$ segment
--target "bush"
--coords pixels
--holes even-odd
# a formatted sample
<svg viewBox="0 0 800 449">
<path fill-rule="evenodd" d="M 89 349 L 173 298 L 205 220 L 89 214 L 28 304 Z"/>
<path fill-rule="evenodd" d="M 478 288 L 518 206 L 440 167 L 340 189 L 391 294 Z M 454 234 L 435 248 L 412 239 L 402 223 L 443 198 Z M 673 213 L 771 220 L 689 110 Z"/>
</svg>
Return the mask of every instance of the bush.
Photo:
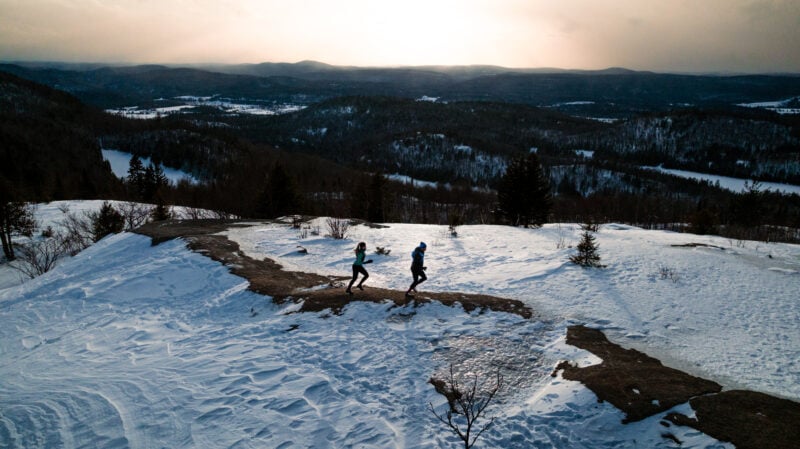
<svg viewBox="0 0 800 449">
<path fill-rule="evenodd" d="M 349 229 L 349 221 L 344 219 L 329 217 L 326 222 L 329 236 L 335 239 L 344 239 L 347 237 L 347 233 Z"/>
<path fill-rule="evenodd" d="M 53 238 L 47 238 L 39 240 L 29 238 L 26 243 L 17 244 L 16 255 L 17 265 L 11 266 L 20 271 L 30 278 L 33 278 L 49 271 L 54 268 L 59 259 L 64 255 L 64 248 L 59 239 Z"/>
</svg>

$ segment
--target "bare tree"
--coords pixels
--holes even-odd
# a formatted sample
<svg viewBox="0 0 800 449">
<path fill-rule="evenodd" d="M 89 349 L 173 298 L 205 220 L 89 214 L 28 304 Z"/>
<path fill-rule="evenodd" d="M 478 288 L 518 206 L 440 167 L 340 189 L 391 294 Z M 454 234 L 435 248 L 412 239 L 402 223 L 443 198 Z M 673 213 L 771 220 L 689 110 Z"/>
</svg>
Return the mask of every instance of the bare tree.
<svg viewBox="0 0 800 449">
<path fill-rule="evenodd" d="M 431 377 L 429 381 L 439 393 L 445 396 L 448 400 L 449 408 L 445 414 L 441 414 L 436 411 L 432 403 L 429 403 L 429 408 L 436 418 L 443 423 L 454 433 L 459 437 L 464 444 L 465 449 L 471 449 L 482 433 L 493 424 L 495 417 L 490 417 L 488 422 L 479 427 L 477 423 L 502 386 L 502 375 L 497 371 L 495 382 L 486 388 L 479 388 L 479 378 L 476 373 L 471 385 L 462 386 L 455 375 L 451 364 L 448 379 L 444 380 Z"/>
</svg>

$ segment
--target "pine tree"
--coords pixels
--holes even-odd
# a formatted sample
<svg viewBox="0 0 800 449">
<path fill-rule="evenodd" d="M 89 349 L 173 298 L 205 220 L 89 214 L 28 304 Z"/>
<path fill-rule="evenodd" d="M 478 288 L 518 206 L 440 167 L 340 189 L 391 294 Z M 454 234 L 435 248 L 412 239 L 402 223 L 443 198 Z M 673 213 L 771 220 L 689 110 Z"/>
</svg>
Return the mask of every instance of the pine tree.
<svg viewBox="0 0 800 449">
<path fill-rule="evenodd" d="M 526 157 L 515 158 L 510 162 L 505 174 L 501 179 L 498 188 L 499 213 L 510 223 L 516 226 L 529 226 L 538 227 L 546 222 L 552 207 L 552 199 L 550 193 L 549 184 L 543 173 L 536 153 L 531 153 Z"/>
<path fill-rule="evenodd" d="M 150 216 L 153 221 L 164 221 L 168 220 L 172 218 L 172 213 L 169 207 L 165 203 L 161 195 L 157 194 L 155 199 L 156 205 L 152 210 Z"/>
<path fill-rule="evenodd" d="M 383 202 L 384 190 L 386 183 L 385 177 L 380 173 L 375 173 L 370 180 L 368 199 L 367 218 L 370 222 L 379 223 L 385 221 L 384 216 L 384 206 Z"/>
<path fill-rule="evenodd" d="M 570 261 L 583 267 L 604 267 L 600 262 L 600 257 L 598 253 L 598 246 L 595 238 L 589 230 L 585 230 L 582 235 L 582 238 L 580 242 L 577 246 L 577 254 L 570 256 Z"/>
<path fill-rule="evenodd" d="M 135 197 L 140 199 L 144 196 L 145 182 L 145 169 L 143 164 L 137 155 L 133 155 L 129 162 L 129 167 L 128 171 L 127 182 Z"/>
<path fill-rule="evenodd" d="M 121 213 L 114 208 L 110 203 L 105 201 L 99 211 L 91 215 L 92 225 L 92 236 L 94 241 L 96 242 L 109 234 L 122 232 L 124 225 L 124 218 Z"/>
<path fill-rule="evenodd" d="M 277 217 L 287 215 L 293 212 L 299 208 L 300 197 L 297 192 L 294 180 L 288 174 L 280 163 L 276 163 L 270 173 L 258 208 L 258 213 L 266 217 Z"/>
</svg>

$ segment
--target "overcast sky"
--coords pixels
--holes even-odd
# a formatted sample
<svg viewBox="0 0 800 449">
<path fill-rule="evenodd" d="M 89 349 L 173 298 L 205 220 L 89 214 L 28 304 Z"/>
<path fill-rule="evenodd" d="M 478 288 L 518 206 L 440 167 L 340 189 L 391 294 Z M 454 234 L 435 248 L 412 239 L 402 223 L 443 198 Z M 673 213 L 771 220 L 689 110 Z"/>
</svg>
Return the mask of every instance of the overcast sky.
<svg viewBox="0 0 800 449">
<path fill-rule="evenodd" d="M 591 69 L 618 67 L 666 72 L 800 72 L 800 0 L 0 0 L 0 60 L 157 63 L 239 63 L 317 61 L 333 64 L 366 66 L 491 64 L 509 67 L 549 67 Z"/>
</svg>

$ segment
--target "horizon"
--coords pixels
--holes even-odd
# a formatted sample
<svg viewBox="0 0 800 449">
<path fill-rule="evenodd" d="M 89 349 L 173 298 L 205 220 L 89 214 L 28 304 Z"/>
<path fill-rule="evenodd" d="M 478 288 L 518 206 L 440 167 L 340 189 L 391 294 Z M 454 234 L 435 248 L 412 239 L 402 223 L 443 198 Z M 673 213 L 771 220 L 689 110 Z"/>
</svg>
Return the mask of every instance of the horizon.
<svg viewBox="0 0 800 449">
<path fill-rule="evenodd" d="M 143 67 L 150 66 L 170 68 L 185 68 L 208 71 L 214 67 L 223 67 L 271 65 L 289 65 L 316 64 L 334 69 L 355 70 L 436 70 L 459 69 L 474 69 L 487 68 L 502 71 L 534 74 L 561 73 L 579 73 L 584 72 L 588 74 L 599 72 L 623 71 L 638 74 L 684 75 L 689 76 L 800 76 L 800 70 L 794 71 L 672 71 L 666 70 L 662 71 L 645 69 L 634 69 L 626 67 L 612 66 L 597 68 L 570 68 L 545 66 L 535 67 L 512 67 L 493 64 L 450 64 L 392 65 L 343 65 L 313 60 L 301 60 L 293 62 L 279 61 L 239 62 L 234 63 L 214 62 L 188 62 L 184 63 L 166 62 L 73 61 L 53 60 L 6 60 L 0 58 L 0 64 L 16 65 L 25 67 L 44 68 L 67 68 L 71 66 L 88 66 L 82 70 L 91 70 L 96 68 L 115 67 Z"/>
<path fill-rule="evenodd" d="M 276 0 L 230 0 L 224 3 L 207 0 L 118 0 L 112 4 L 87 0 L 38 0 L 34 2 L 0 1 L 0 61 L 53 62 L 114 65 L 191 65 L 280 63 L 284 61 L 323 61 L 327 65 L 377 68 L 444 66 L 494 66 L 509 69 L 546 69 L 596 71 L 619 67 L 634 71 L 705 74 L 800 73 L 800 3 L 789 0 L 705 0 L 701 2 L 638 2 L 634 0 L 570 0 L 556 4 L 543 0 L 408 0 L 400 5 L 366 0 L 308 1 L 290 5 Z"/>
</svg>

